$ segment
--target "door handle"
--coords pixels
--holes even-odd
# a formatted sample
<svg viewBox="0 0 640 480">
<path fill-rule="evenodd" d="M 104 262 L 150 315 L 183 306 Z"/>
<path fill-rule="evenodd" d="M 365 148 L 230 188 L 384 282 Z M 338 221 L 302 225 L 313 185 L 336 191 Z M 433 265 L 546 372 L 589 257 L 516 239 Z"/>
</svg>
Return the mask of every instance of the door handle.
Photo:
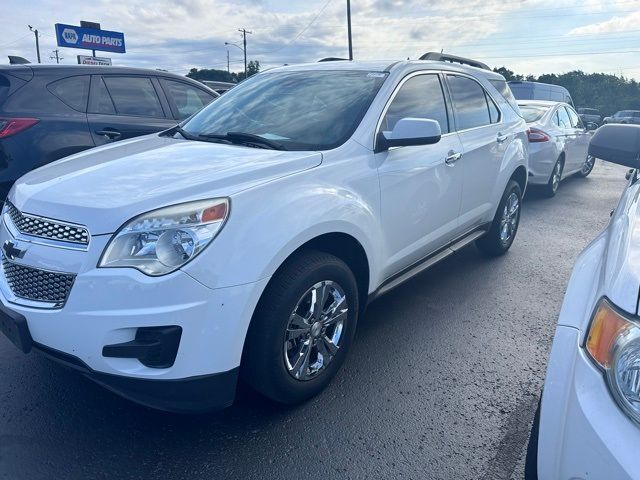
<svg viewBox="0 0 640 480">
<path fill-rule="evenodd" d="M 445 159 L 445 163 L 450 166 L 453 166 L 457 161 L 461 159 L 463 154 L 459 152 L 455 152 L 451 150 L 452 151 L 449 151 L 446 158 Z"/>
<path fill-rule="evenodd" d="M 498 133 L 496 140 L 499 143 L 501 143 L 505 141 L 509 138 L 509 136 L 508 134 L 504 134 Z"/>
<path fill-rule="evenodd" d="M 95 132 L 96 134 L 106 136 L 113 140 L 118 138 L 122 135 L 120 131 L 115 130 L 105 129 L 103 130 L 99 130 Z"/>
</svg>

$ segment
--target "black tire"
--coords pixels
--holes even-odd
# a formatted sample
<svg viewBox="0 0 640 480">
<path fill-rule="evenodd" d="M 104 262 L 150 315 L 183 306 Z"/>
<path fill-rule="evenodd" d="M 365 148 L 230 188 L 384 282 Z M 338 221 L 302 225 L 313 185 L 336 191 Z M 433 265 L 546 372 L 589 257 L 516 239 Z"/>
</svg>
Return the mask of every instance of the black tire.
<svg viewBox="0 0 640 480">
<path fill-rule="evenodd" d="M 535 414 L 529 438 L 526 455 L 524 473 L 525 480 L 538 480 L 537 462 L 538 458 L 538 445 L 539 435 L 541 400 L 540 400 Z"/>
<path fill-rule="evenodd" d="M 476 242 L 477 247 L 486 255 L 491 256 L 497 256 L 505 254 L 511 246 L 515 238 L 519 224 L 522 199 L 522 191 L 520 186 L 515 180 L 510 180 L 505 190 L 489 230 L 483 237 L 479 238 Z M 512 196 L 512 194 L 516 194 L 518 207 L 512 222 L 513 227 L 511 233 L 507 239 L 504 239 L 502 235 L 504 223 L 504 217 L 507 207 L 507 203 Z"/>
<path fill-rule="evenodd" d="M 595 165 L 595 158 L 589 155 L 588 155 L 586 160 L 585 161 L 581 170 L 578 174 L 578 176 L 585 178 L 592 172 Z"/>
<path fill-rule="evenodd" d="M 294 404 L 302 402 L 314 396 L 324 389 L 339 370 L 347 354 L 355 333 L 359 309 L 358 289 L 355 277 L 347 265 L 337 257 L 323 252 L 309 250 L 300 252 L 290 259 L 276 272 L 262 295 L 251 323 L 245 344 L 241 372 L 243 381 L 260 393 L 271 399 L 284 404 Z M 325 281 L 330 281 L 341 288 L 346 298 L 347 312 L 342 327 L 337 351 L 322 369 L 309 379 L 302 380 L 294 378 L 294 374 L 290 372 L 285 359 L 285 340 L 290 320 L 296 307 L 314 286 Z M 319 338 L 307 337 L 309 342 L 321 342 L 326 334 L 322 333 Z M 316 362 L 321 361 L 316 350 Z"/>
<path fill-rule="evenodd" d="M 543 188 L 543 193 L 546 197 L 550 198 L 555 196 L 559 187 L 562 174 L 564 167 L 563 157 L 559 157 L 557 161 L 547 184 Z M 559 174 L 559 178 L 555 177 Z"/>
</svg>

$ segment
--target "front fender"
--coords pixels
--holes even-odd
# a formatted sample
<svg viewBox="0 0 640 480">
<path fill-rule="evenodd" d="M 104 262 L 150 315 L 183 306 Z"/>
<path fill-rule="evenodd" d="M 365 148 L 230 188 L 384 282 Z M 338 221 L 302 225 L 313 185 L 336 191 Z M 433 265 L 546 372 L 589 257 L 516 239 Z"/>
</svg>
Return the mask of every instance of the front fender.
<svg viewBox="0 0 640 480">
<path fill-rule="evenodd" d="M 363 190 L 372 194 L 367 197 L 360 196 L 350 189 L 308 183 L 303 180 L 304 175 L 294 175 L 286 179 L 243 192 L 232 198 L 229 220 L 219 235 L 199 257 L 182 269 L 197 280 L 211 288 L 220 288 L 253 282 L 272 276 L 277 269 L 296 249 L 318 236 L 329 233 L 343 233 L 351 236 L 361 244 L 367 255 L 370 272 L 370 292 L 377 279 L 376 275 L 379 254 L 371 239 L 381 238 L 375 204 L 379 197 L 375 188 Z"/>
</svg>

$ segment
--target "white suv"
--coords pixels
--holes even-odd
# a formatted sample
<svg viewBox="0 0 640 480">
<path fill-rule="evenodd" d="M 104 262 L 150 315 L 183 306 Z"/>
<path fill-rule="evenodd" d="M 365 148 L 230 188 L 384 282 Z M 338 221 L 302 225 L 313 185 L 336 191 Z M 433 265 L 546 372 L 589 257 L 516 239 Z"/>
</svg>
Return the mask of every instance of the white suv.
<svg viewBox="0 0 640 480">
<path fill-rule="evenodd" d="M 231 404 L 239 375 L 261 393 L 280 402 L 297 403 L 319 392 L 339 370 L 353 338 L 358 318 L 370 300 L 473 241 L 486 253 L 494 256 L 508 251 L 517 232 L 522 195 L 527 183 L 527 128 L 503 78 L 487 69 L 436 61 L 405 61 L 392 64 L 335 61 L 274 69 L 247 80 L 177 127 L 163 133 L 120 142 L 77 154 L 29 173 L 15 184 L 4 207 L 0 239 L 2 250 L 0 326 L 25 353 L 33 348 L 77 369 L 104 386 L 132 400 L 164 410 L 201 411 Z"/>
</svg>

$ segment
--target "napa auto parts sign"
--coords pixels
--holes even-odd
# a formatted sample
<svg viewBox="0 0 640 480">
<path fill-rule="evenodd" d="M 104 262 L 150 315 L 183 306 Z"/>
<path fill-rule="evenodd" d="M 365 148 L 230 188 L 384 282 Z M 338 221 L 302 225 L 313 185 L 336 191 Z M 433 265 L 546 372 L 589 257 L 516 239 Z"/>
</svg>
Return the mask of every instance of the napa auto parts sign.
<svg viewBox="0 0 640 480">
<path fill-rule="evenodd" d="M 123 33 L 69 25 L 63 24 L 55 24 L 57 43 L 60 47 L 76 48 L 103 51 L 115 53 L 125 53 L 125 42 Z"/>
</svg>

